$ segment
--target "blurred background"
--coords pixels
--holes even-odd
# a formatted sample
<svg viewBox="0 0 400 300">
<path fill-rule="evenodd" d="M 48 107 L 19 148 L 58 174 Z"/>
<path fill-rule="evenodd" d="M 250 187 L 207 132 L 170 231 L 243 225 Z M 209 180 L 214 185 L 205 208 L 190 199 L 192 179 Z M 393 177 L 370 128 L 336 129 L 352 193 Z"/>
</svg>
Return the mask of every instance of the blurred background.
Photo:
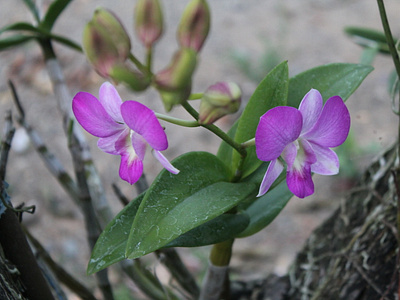
<svg viewBox="0 0 400 300">
<path fill-rule="evenodd" d="M 356 63 L 360 61 L 362 50 L 344 31 L 345 26 L 359 26 L 382 30 L 376 1 L 350 0 L 247 0 L 209 0 L 212 17 L 211 33 L 200 55 L 200 63 L 194 77 L 193 92 L 201 92 L 219 80 L 236 81 L 242 88 L 244 104 L 248 100 L 260 80 L 276 65 L 287 59 L 291 76 L 316 66 L 333 62 Z M 338 150 L 342 164 L 340 174 L 332 177 L 315 177 L 316 193 L 305 199 L 293 198 L 274 222 L 266 229 L 252 237 L 235 241 L 232 267 L 234 277 L 245 279 L 258 278 L 272 272 L 283 274 L 311 231 L 339 205 L 346 193 L 358 179 L 363 169 L 377 154 L 395 141 L 397 128 L 396 116 L 391 109 L 388 80 L 393 70 L 390 56 L 378 55 L 373 62 L 375 69 L 347 102 L 352 118 L 351 134 L 348 141 Z M 24 215 L 24 222 L 55 259 L 89 286 L 94 284 L 93 278 L 86 278 L 85 271 L 89 255 L 82 215 L 48 171 L 29 142 L 22 129 L 17 129 L 7 171 L 7 180 L 14 205 L 24 203 L 37 206 L 35 215 Z M 39 132 L 51 152 L 55 153 L 68 170 L 72 171 L 70 159 L 60 117 L 39 47 L 33 42 L 16 49 L 0 52 L 0 127 L 3 128 L 5 112 L 10 109 L 15 112 L 7 82 L 10 78 L 15 83 L 29 123 Z M 56 24 L 54 32 L 81 43 L 83 26 L 90 20 L 95 7 L 108 7 L 118 15 L 132 38 L 133 51 L 137 57 L 144 58 L 144 49 L 134 36 L 133 25 L 133 8 L 136 1 L 75 0 L 67 8 Z M 86 91 L 98 96 L 98 88 L 104 80 L 89 67 L 83 55 L 56 44 L 55 49 L 62 65 L 72 96 L 79 91 Z M 203 150 L 216 153 L 219 143 L 218 139 L 206 130 L 168 126 L 167 131 L 170 147 L 164 154 L 171 160 L 183 153 L 194 150 Z M 130 200 L 136 196 L 136 190 L 118 177 L 119 158 L 101 152 L 96 146 L 97 138 L 87 135 L 96 164 L 107 192 L 107 199 L 116 214 L 122 207 L 110 187 L 115 182 Z M 162 39 L 156 46 L 154 54 L 154 69 L 159 70 L 167 65 L 177 46 L 174 33 L 187 0 L 162 1 L 164 10 L 166 30 Z M 22 1 L 1 0 L 0 27 L 19 21 L 33 20 Z M 123 99 L 137 100 L 162 113 L 164 109 L 155 91 L 135 94 L 120 85 L 118 89 Z M 191 270 L 200 276 L 207 262 L 208 247 L 197 249 L 181 249 Z M 394 37 L 400 37 L 399 1 L 389 0 L 385 2 Z M 145 164 L 145 172 L 150 183 L 162 167 L 147 153 Z M 149 267 L 157 269 L 157 276 L 163 280 L 165 272 L 157 261 L 149 257 Z M 233 115 L 218 121 L 218 125 L 227 131 L 237 116 Z M 190 118 L 183 110 L 176 108 L 171 114 L 184 118 Z M 113 281 L 119 282 L 118 270 L 111 273 Z M 135 287 L 121 285 L 121 293 Z M 45 10 L 50 1 L 38 1 Z"/>
</svg>

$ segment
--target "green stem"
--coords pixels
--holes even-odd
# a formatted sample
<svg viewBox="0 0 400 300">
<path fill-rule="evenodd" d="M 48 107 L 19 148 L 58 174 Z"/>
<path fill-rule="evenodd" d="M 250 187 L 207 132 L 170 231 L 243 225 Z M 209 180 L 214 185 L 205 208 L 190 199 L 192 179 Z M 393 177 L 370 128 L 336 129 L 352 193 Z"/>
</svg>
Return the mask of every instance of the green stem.
<svg viewBox="0 0 400 300">
<path fill-rule="evenodd" d="M 242 143 L 241 146 L 245 148 L 247 148 L 255 145 L 255 138 L 253 138 L 249 140 Z"/>
<path fill-rule="evenodd" d="M 396 70 L 398 76 L 400 79 L 400 62 L 399 55 L 396 49 L 394 41 L 388 21 L 386 12 L 383 0 L 377 0 L 381 19 L 386 38 L 389 48 Z"/>
<path fill-rule="evenodd" d="M 129 58 L 136 66 L 138 69 L 144 73 L 148 73 L 148 71 L 147 67 L 142 64 L 132 53 L 130 53 Z"/>
<path fill-rule="evenodd" d="M 247 153 L 246 149 L 242 147 L 242 145 L 236 142 L 231 138 L 223 131 L 218 127 L 213 124 L 202 124 L 201 126 L 207 129 L 212 132 L 223 140 L 229 145 L 237 151 L 243 159 L 246 157 Z M 199 115 L 197 111 L 186 101 L 182 105 L 188 112 L 191 115 L 197 120 L 198 120 Z"/>
<path fill-rule="evenodd" d="M 232 248 L 234 240 L 235 239 L 231 239 L 217 244 L 214 244 L 211 250 L 210 257 L 210 262 L 215 266 L 227 266 L 229 265 L 232 253 Z"/>
<path fill-rule="evenodd" d="M 188 100 L 198 100 L 202 98 L 203 94 L 204 93 L 194 93 L 190 95 Z"/>
<path fill-rule="evenodd" d="M 201 125 L 196 121 L 183 120 L 158 113 L 155 113 L 155 114 L 157 118 L 165 121 L 170 123 L 185 127 L 197 127 Z"/>
<path fill-rule="evenodd" d="M 147 48 L 146 58 L 146 62 L 148 73 L 151 74 L 152 64 L 152 47 L 148 47 L 150 48 Z"/>
</svg>

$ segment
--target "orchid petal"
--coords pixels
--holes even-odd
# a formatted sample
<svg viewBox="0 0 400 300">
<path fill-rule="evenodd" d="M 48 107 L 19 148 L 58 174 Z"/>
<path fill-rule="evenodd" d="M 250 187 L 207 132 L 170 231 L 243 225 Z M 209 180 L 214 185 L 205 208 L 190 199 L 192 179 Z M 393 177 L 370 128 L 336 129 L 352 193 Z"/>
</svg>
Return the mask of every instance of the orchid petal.
<svg viewBox="0 0 400 300">
<path fill-rule="evenodd" d="M 153 149 L 152 153 L 157 160 L 162 164 L 165 169 L 174 174 L 178 174 L 180 171 L 174 167 L 160 151 L 154 150 Z"/>
<path fill-rule="evenodd" d="M 132 146 L 136 154 L 138 155 L 139 159 L 144 160 L 147 144 L 143 137 L 137 133 L 136 132 L 132 132 L 131 135 Z"/>
<path fill-rule="evenodd" d="M 271 161 L 265 174 L 259 189 L 259 193 L 258 193 L 257 197 L 259 197 L 265 194 L 269 189 L 273 183 L 278 177 L 280 175 L 284 168 L 283 164 L 277 159 Z"/>
<path fill-rule="evenodd" d="M 153 111 L 142 104 L 138 102 L 134 101 L 125 101 L 121 106 L 121 113 L 124 120 L 128 127 L 142 136 L 153 149 L 161 151 L 168 148 L 168 143 L 166 135 L 163 129 Z"/>
<path fill-rule="evenodd" d="M 319 91 L 312 88 L 304 97 L 299 106 L 299 110 L 302 114 L 303 119 L 303 123 L 302 134 L 308 131 L 314 126 L 318 119 L 321 113 L 323 106 L 323 100 L 321 95 Z"/>
<path fill-rule="evenodd" d="M 315 163 L 311 165 L 311 171 L 318 174 L 325 175 L 334 175 L 338 173 L 339 171 L 339 160 L 337 154 L 332 150 L 326 147 L 323 147 L 316 144 L 312 144 L 312 146 L 316 155 L 317 159 L 316 163 Z"/>
<path fill-rule="evenodd" d="M 124 180 L 131 184 L 133 184 L 138 181 L 141 176 L 143 172 L 143 164 L 141 160 L 136 156 L 132 157 L 131 155 L 121 155 L 121 160 L 119 172 L 119 176 Z"/>
<path fill-rule="evenodd" d="M 102 105 L 106 111 L 116 122 L 123 123 L 123 121 L 120 110 L 120 107 L 123 102 L 114 86 L 110 83 L 106 82 L 101 85 L 99 92 L 99 100 Z"/>
<path fill-rule="evenodd" d="M 88 132 L 93 135 L 99 137 L 108 137 L 118 133 L 123 130 L 124 126 L 115 122 L 106 111 L 96 97 L 95 97 L 89 93 L 84 92 L 80 92 L 75 95 L 72 104 L 72 108 L 75 116 L 80 125 Z"/>
<path fill-rule="evenodd" d="M 312 180 L 311 171 L 310 165 L 306 163 L 306 164 L 302 166 L 298 169 L 296 168 L 288 169 L 287 176 L 287 184 L 290 191 L 299 198 L 303 198 L 313 194 L 314 192 L 314 184 Z"/>
<path fill-rule="evenodd" d="M 121 148 L 116 146 L 121 145 L 121 140 L 123 144 L 124 143 L 129 134 L 130 130 L 127 126 L 122 132 L 119 132 L 111 136 L 99 139 L 97 145 L 103 152 L 115 155 L 119 155 L 121 152 Z"/>
<path fill-rule="evenodd" d="M 290 169 L 292 167 L 295 161 L 298 152 L 296 144 L 298 145 L 298 143 L 296 140 L 295 142 L 288 144 L 283 151 L 281 155 L 283 159 L 284 159 Z"/>
<path fill-rule="evenodd" d="M 347 138 L 350 127 L 350 114 L 342 99 L 338 96 L 335 96 L 328 99 L 323 109 L 319 118 L 313 128 L 307 133 L 301 137 L 321 146 L 328 147 L 336 147 L 342 144 Z"/>
<path fill-rule="evenodd" d="M 270 161 L 279 157 L 286 146 L 296 140 L 300 134 L 302 126 L 302 115 L 296 108 L 284 106 L 280 106 L 272 109 L 265 113 L 261 118 L 255 134 L 255 140 L 257 157 L 261 160 L 266 161 Z"/>
</svg>

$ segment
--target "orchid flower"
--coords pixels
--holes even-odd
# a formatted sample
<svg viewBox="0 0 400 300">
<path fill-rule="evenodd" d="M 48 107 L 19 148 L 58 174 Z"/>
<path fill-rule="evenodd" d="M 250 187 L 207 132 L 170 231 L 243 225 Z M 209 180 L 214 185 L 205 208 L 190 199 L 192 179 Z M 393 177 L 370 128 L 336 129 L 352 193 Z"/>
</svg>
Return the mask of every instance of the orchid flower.
<svg viewBox="0 0 400 300">
<path fill-rule="evenodd" d="M 99 99 L 89 93 L 84 92 L 80 92 L 76 94 L 73 100 L 72 107 L 76 119 L 85 130 L 94 136 L 99 137 L 98 146 L 101 150 L 107 153 L 121 156 L 119 175 L 122 179 L 132 184 L 138 181 L 143 171 L 143 161 L 148 143 L 153 150 L 153 154 L 168 171 L 176 175 L 179 171 L 159 152 L 168 148 L 168 143 L 166 135 L 155 114 L 151 109 L 140 103 L 135 101 L 122 101 L 117 91 L 112 84 L 105 82 L 100 88 L 99 95 Z"/>
<path fill-rule="evenodd" d="M 287 163 L 287 184 L 290 191 L 299 198 L 304 198 L 314 193 L 314 185 L 312 179 L 312 173 L 327 175 L 337 174 L 339 170 L 339 161 L 335 152 L 330 148 L 339 146 L 346 140 L 350 126 L 350 114 L 342 99 L 338 96 L 330 97 L 323 106 L 322 95 L 316 89 L 311 89 L 305 96 L 300 104 L 299 109 L 293 107 L 283 106 L 275 107 L 264 114 L 260 119 L 255 136 L 256 153 L 258 158 L 263 161 L 270 161 L 269 165 L 260 187 L 258 196 L 265 194 L 283 170 L 284 166 L 280 157 Z"/>
</svg>

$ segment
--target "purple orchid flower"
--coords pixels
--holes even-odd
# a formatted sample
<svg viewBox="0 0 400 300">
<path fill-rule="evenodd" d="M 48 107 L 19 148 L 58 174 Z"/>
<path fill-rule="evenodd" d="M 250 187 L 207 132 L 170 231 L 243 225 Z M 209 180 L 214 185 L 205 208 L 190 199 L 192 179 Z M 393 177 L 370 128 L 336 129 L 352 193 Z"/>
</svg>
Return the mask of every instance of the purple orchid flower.
<svg viewBox="0 0 400 300">
<path fill-rule="evenodd" d="M 271 161 L 260 186 L 258 197 L 264 195 L 283 170 L 284 166 L 279 156 L 285 161 L 287 166 L 287 184 L 290 191 L 299 198 L 304 198 L 314 193 L 314 186 L 311 172 L 326 175 L 333 175 L 339 172 L 339 161 L 335 152 L 329 148 L 340 146 L 345 141 L 348 135 L 350 126 L 350 114 L 342 99 L 338 96 L 330 97 L 323 107 L 323 100 L 319 91 L 312 89 L 304 97 L 298 109 L 286 106 L 275 107 L 264 114 L 260 119 L 255 136 L 256 154 L 261 161 Z"/>
<path fill-rule="evenodd" d="M 176 175 L 179 171 L 159 152 L 168 149 L 168 143 L 166 135 L 163 129 L 153 111 L 141 103 L 134 101 L 122 101 L 117 91 L 112 84 L 105 82 L 100 88 L 99 95 L 99 99 L 89 93 L 84 92 L 80 92 L 75 95 L 72 104 L 72 109 L 77 120 L 84 129 L 91 134 L 99 138 L 98 143 L 98 147 L 103 151 L 110 154 L 121 156 L 121 160 L 119 172 L 120 177 L 131 184 L 135 183 L 140 177 L 143 171 L 143 161 L 148 143 L 153 149 L 153 154 L 168 171 Z"/>
</svg>

